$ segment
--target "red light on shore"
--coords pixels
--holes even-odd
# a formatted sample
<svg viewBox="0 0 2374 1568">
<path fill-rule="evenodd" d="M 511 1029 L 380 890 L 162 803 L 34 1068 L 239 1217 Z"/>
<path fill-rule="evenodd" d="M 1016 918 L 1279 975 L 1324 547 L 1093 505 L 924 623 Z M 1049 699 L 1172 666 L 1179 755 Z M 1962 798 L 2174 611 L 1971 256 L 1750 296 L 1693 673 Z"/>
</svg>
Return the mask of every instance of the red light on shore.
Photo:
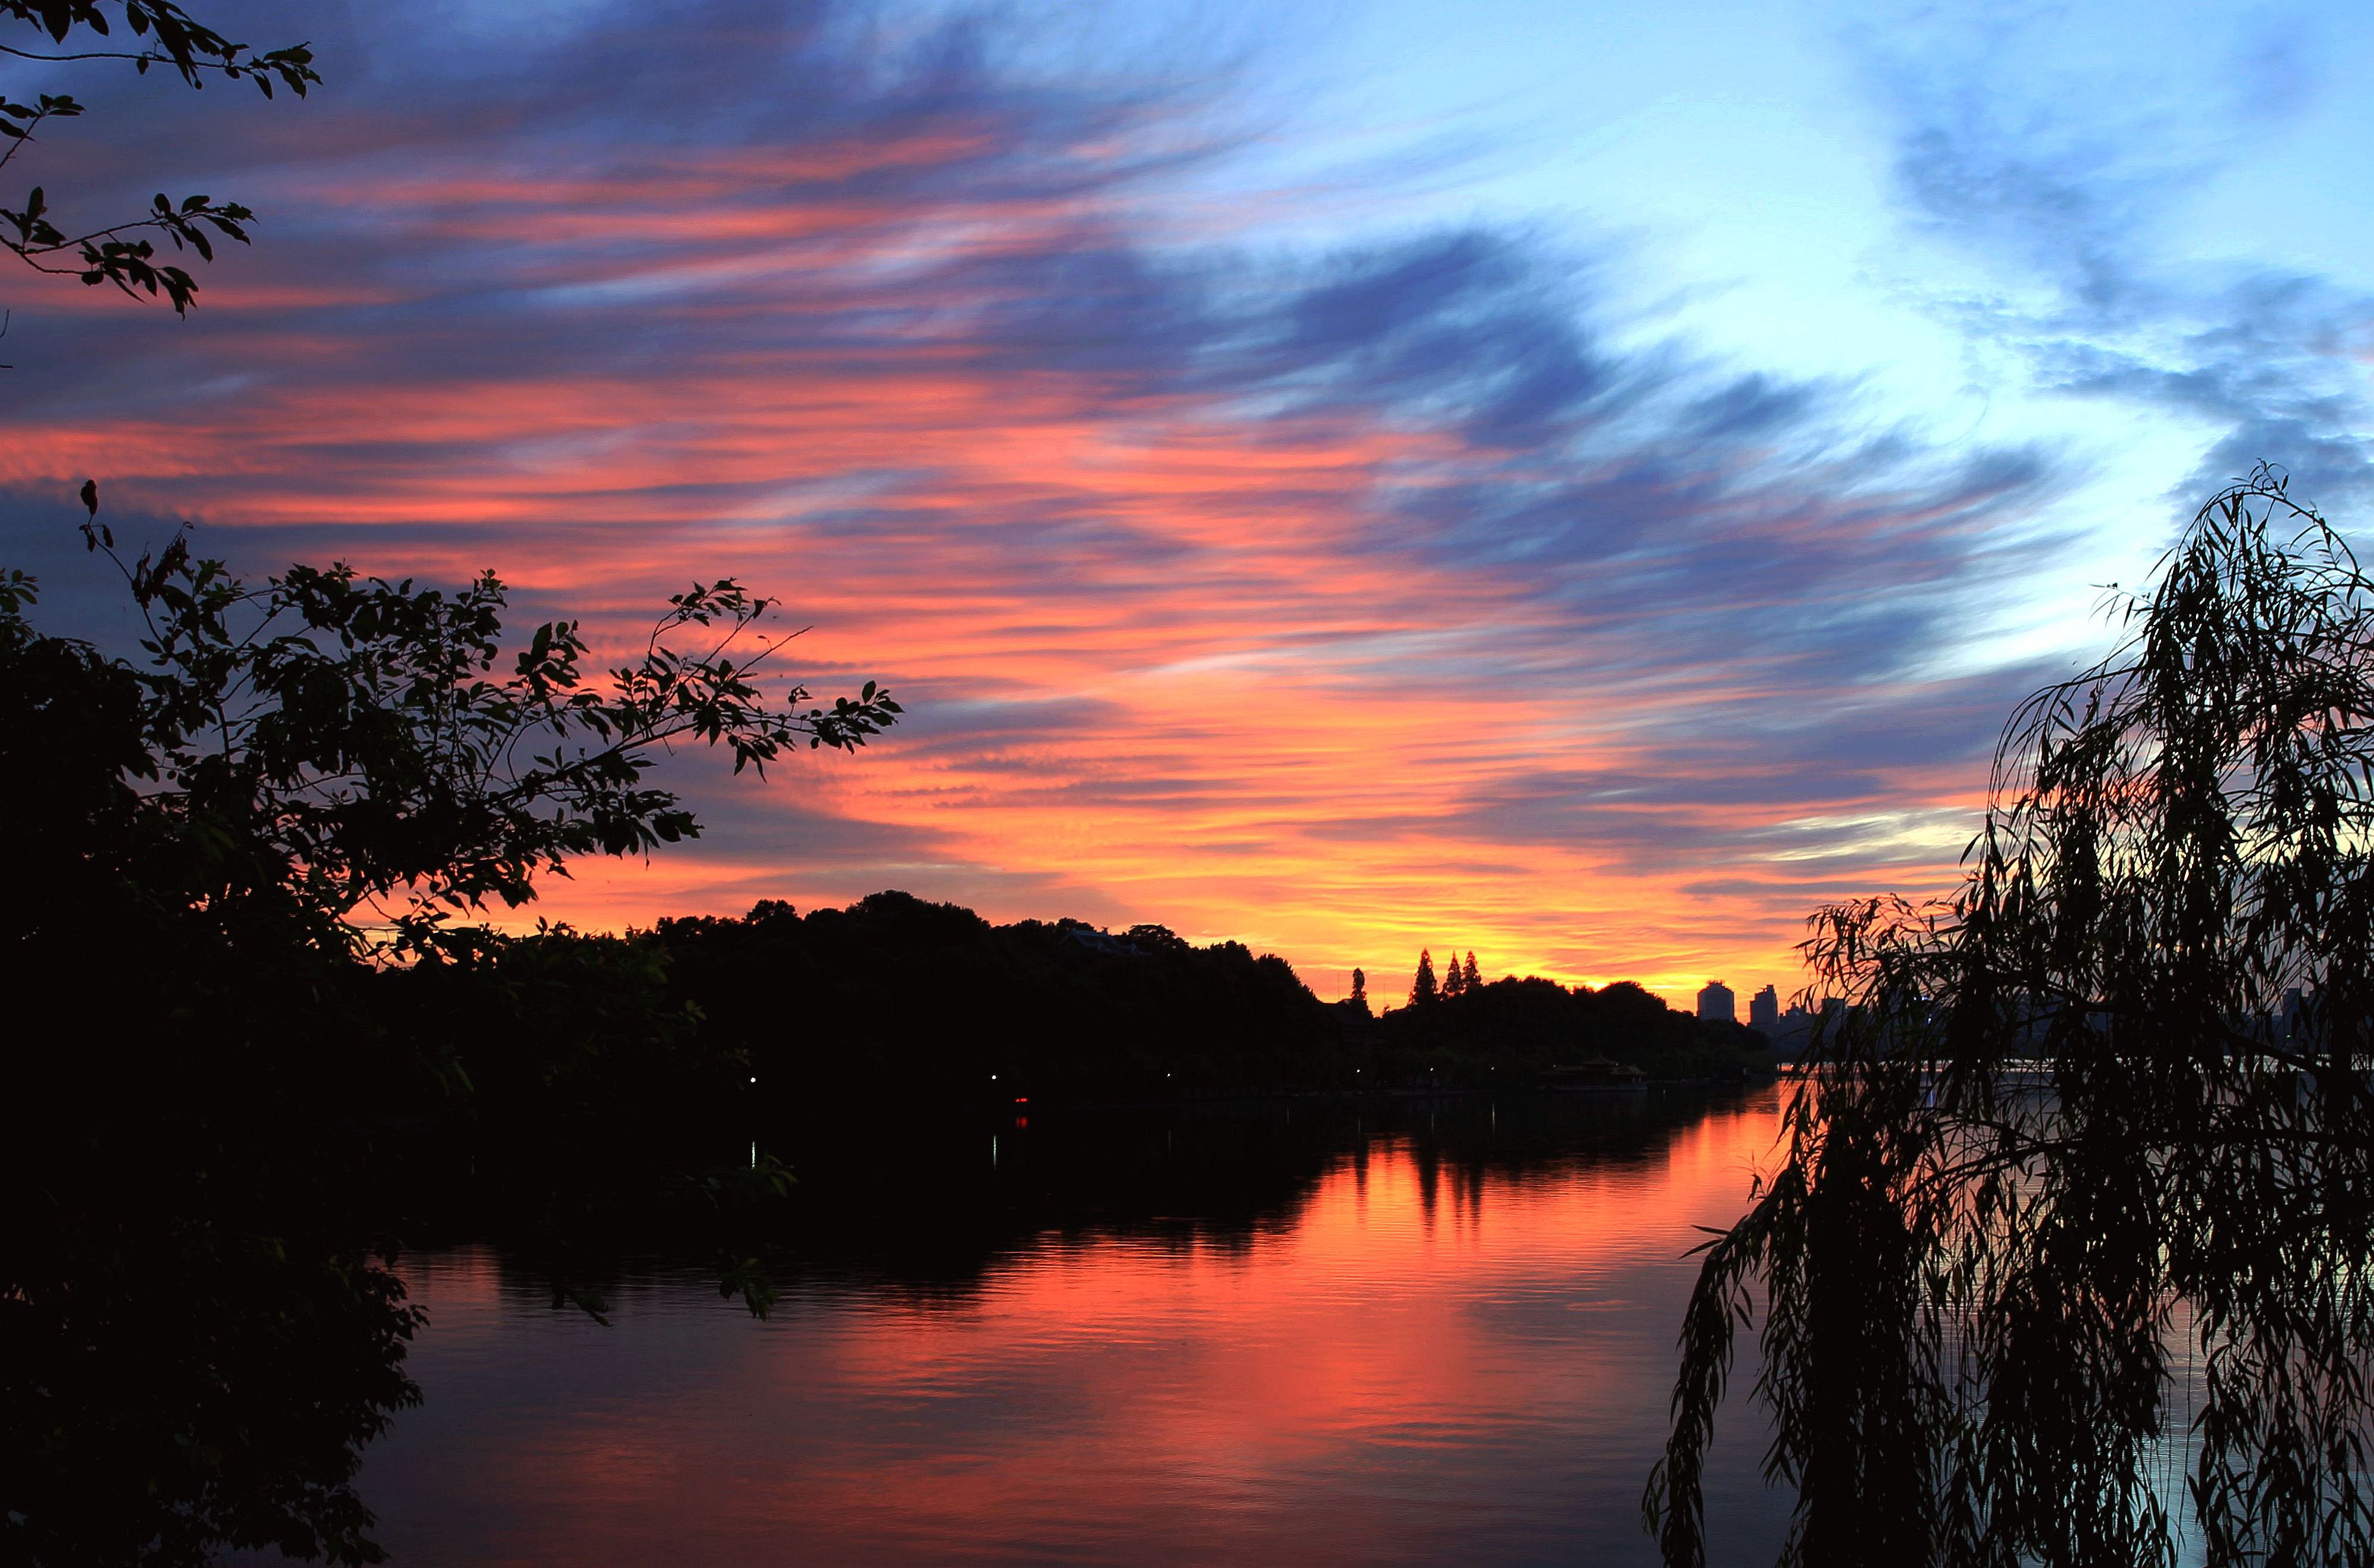
<svg viewBox="0 0 2374 1568">
<path fill-rule="evenodd" d="M 1028 1103 L 1027 1097 L 1017 1097 L 1014 1102 L 1016 1105 L 1024 1105 Z"/>
</svg>

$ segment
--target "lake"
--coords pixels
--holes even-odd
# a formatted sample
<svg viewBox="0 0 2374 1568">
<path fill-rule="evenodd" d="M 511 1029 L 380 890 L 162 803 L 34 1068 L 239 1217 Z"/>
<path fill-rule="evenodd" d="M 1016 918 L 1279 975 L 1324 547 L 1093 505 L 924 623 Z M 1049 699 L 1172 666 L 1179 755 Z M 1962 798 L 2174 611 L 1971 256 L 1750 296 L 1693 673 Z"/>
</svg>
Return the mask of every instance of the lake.
<svg viewBox="0 0 2374 1568">
<path fill-rule="evenodd" d="M 829 1133 L 778 1132 L 803 1181 L 801 1260 L 766 1321 L 718 1295 L 712 1271 L 658 1259 L 617 1266 L 605 1290 L 607 1327 L 554 1298 L 534 1270 L 482 1247 L 411 1258 L 403 1272 L 431 1319 L 409 1363 L 427 1397 L 370 1451 L 360 1483 L 396 1564 L 1632 1564 L 1655 1561 L 1638 1512 L 1643 1480 L 1660 1447 L 1695 1226 L 1734 1218 L 1776 1136 L 1775 1090 L 1716 1097 L 1675 1094 L 1261 1104 L 1012 1117 L 915 1133 L 837 1116 Z M 1710 1483 L 1717 1562 L 1772 1560 L 1786 1504 L 1758 1480 L 1763 1430 L 1734 1413 Z"/>
</svg>

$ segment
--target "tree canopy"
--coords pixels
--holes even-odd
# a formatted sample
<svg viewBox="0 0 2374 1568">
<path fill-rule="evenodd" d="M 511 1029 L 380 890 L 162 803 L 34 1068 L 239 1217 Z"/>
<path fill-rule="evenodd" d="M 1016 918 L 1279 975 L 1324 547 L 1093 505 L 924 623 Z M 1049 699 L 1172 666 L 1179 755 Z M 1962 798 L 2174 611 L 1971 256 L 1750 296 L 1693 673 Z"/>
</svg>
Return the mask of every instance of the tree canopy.
<svg viewBox="0 0 2374 1568">
<path fill-rule="evenodd" d="M 1878 898 L 1823 911 L 1805 947 L 1819 993 L 1845 998 L 1817 1032 L 1811 1076 L 1789 1105 L 1782 1157 L 1745 1216 L 1711 1243 L 1686 1322 L 1673 1436 L 1646 1503 L 1670 1564 L 1703 1562 L 1700 1478 L 1736 1335 L 1761 1298 L 1763 1365 L 1755 1391 L 1776 1422 L 1768 1471 L 1798 1493 L 1785 1562 L 1815 1564 L 2172 1562 L 2188 1537 L 2213 1564 L 2360 1562 L 2374 1559 L 2368 1371 L 2374 1346 L 2374 588 L 2336 532 L 2265 469 L 2208 501 L 2144 594 L 2117 602 L 2129 637 L 2101 665 L 2033 696 L 2007 724 L 1962 889 L 1938 907 Z"/>
<path fill-rule="evenodd" d="M 699 835 L 699 823 L 674 794 L 645 778 L 660 751 L 680 738 L 728 748 L 736 772 L 764 770 L 788 748 L 853 750 L 896 720 L 900 706 L 873 683 L 827 707 L 807 705 L 805 686 L 770 696 L 758 683 L 782 643 L 758 630 L 776 603 L 725 579 L 677 593 L 629 657 L 589 684 L 585 634 L 574 620 L 539 626 L 498 675 L 505 588 L 488 573 L 456 592 L 358 575 L 348 566 L 298 567 L 251 588 L 176 539 L 123 569 L 130 595 L 147 621 L 147 668 L 125 666 L 138 753 L 126 768 L 133 809 L 169 819 L 188 839 L 224 847 L 192 898 L 212 904 L 268 890 L 334 923 L 345 940 L 417 956 L 452 914 L 531 900 L 535 878 L 586 855 L 627 856 Z M 112 552 L 112 538 L 96 520 L 97 488 L 85 486 L 89 545 Z M 12 604 L 7 636 L 31 638 Z"/>
<path fill-rule="evenodd" d="M 21 895 L 0 907 L 0 999 L 16 1042 L 10 1088 L 21 1113 L 0 1150 L 11 1225 L 0 1259 L 0 1556 L 13 1562 L 199 1563 L 227 1545 L 365 1562 L 378 1557 L 351 1480 L 363 1446 L 414 1394 L 401 1363 L 417 1319 L 388 1262 L 421 1228 L 424 1171 L 439 1163 L 431 1130 L 476 1116 L 508 1117 L 497 1143 L 546 1153 L 540 1211 L 588 1210 L 675 1156 L 674 1124 L 716 1125 L 739 1076 L 694 1039 L 649 957 L 625 942 L 507 942 L 452 918 L 531 898 L 536 880 L 585 855 L 630 855 L 697 834 L 696 817 L 647 771 L 671 741 L 712 743 L 758 771 L 791 746 L 854 749 L 900 712 L 877 686 L 823 706 L 797 687 L 761 689 L 766 601 L 728 579 L 676 594 L 648 636 L 598 679 L 578 625 L 550 622 L 505 652 L 502 585 L 488 576 L 455 592 L 302 566 L 251 587 L 176 541 L 123 569 L 148 631 L 135 660 L 37 629 L 31 580 L 0 576 L 0 818 L 11 825 Z M 781 1167 L 734 1162 L 732 1188 L 779 1183 Z M 727 1281 L 762 1303 L 764 1277 L 729 1266 Z"/>
<path fill-rule="evenodd" d="M 488 574 L 454 592 L 301 564 L 253 586 L 175 540 L 126 565 L 86 483 L 87 540 L 115 560 L 147 632 L 133 658 L 36 627 L 37 585 L 19 570 L 0 573 L 0 800 L 18 895 L 0 907 L 0 1006 L 10 1028 L 13 1120 L 0 1155 L 10 1224 L 0 1259 L 0 1561 L 198 1565 L 229 1546 L 357 1563 L 382 1558 L 352 1481 L 364 1447 L 417 1393 L 402 1364 L 420 1318 L 392 1266 L 455 1176 L 488 1148 L 511 1156 L 510 1205 L 546 1235 L 608 1216 L 632 1188 L 691 1199 L 730 1244 L 743 1199 L 781 1197 L 784 1168 L 758 1157 L 693 1175 L 671 1163 L 723 1124 L 748 1074 L 697 1039 L 654 954 L 617 939 L 503 938 L 456 919 L 523 901 L 580 857 L 632 855 L 698 835 L 697 817 L 648 772 L 675 742 L 717 745 L 759 774 L 792 747 L 855 749 L 901 708 L 874 684 L 823 707 L 796 685 L 767 690 L 770 602 L 730 579 L 693 584 L 601 673 L 578 623 L 553 621 L 507 649 L 502 584 Z M 105 63 L 303 94 L 320 80 L 305 44 L 257 52 L 161 0 L 0 0 L 0 54 L 67 71 Z M 192 308 L 198 284 L 158 246 L 211 260 L 219 239 L 246 242 L 253 214 L 238 203 L 159 193 L 138 215 L 69 227 L 39 184 L 0 216 L 0 244 L 28 267 Z M 0 95 L 0 170 L 86 107 L 47 91 L 24 103 Z M 763 1307 L 764 1270 L 725 1253 L 723 1283 Z"/>
</svg>

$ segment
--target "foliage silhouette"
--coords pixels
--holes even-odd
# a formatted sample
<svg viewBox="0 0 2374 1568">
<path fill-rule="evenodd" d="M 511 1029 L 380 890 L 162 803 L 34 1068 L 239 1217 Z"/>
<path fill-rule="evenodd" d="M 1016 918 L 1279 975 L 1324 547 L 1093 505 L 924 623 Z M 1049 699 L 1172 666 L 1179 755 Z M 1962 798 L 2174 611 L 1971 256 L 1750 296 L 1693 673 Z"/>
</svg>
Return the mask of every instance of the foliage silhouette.
<svg viewBox="0 0 2374 1568">
<path fill-rule="evenodd" d="M 1570 989 L 1544 978 L 1506 978 L 1423 1008 L 1394 1009 L 1381 1018 L 1315 997 L 1283 959 L 1227 942 L 1197 948 L 1159 926 L 1134 926 L 1118 939 L 1075 920 L 993 925 L 969 909 L 884 891 L 846 908 L 798 912 L 765 900 L 742 919 L 672 919 L 636 939 L 664 956 L 671 998 L 697 1012 L 712 1049 L 747 1059 L 759 1081 L 754 1096 L 770 1120 L 797 1118 L 804 1106 L 894 1102 L 908 1115 L 930 1106 L 965 1107 L 1161 1102 L 1227 1095 L 1534 1086 L 1551 1065 L 1602 1054 L 1661 1078 L 1734 1081 L 1761 1068 L 1766 1054 L 1749 1031 L 1705 1025 L 1634 985 Z M 932 976 L 930 986 L 897 985 L 895 976 Z"/>
<path fill-rule="evenodd" d="M 1338 1012 L 1314 996 L 1283 959 L 1227 942 L 1197 948 L 1160 926 L 1139 925 L 1116 938 L 1074 919 L 993 925 L 970 910 L 892 891 L 801 916 L 782 902 L 763 901 L 744 919 L 665 919 L 644 939 L 666 956 L 673 995 L 698 1010 L 713 1047 L 747 1055 L 768 1115 L 793 1115 L 806 1103 L 841 1106 L 894 1100 L 908 1113 L 934 1105 L 969 1109 L 1028 1101 L 1145 1101 L 1200 1093 L 1321 1089 L 1350 1084 L 1357 1055 L 1338 1025 Z M 784 1026 L 785 996 L 797 992 L 796 1024 Z M 929 986 L 899 983 L 909 976 L 931 976 Z"/>
<path fill-rule="evenodd" d="M 1963 889 L 1948 906 L 1918 909 L 1884 898 L 1823 911 L 1805 947 L 1822 991 L 1847 999 L 1817 1032 L 1815 1077 L 1792 1101 L 1783 1159 L 1744 1219 L 1712 1241 L 1684 1326 L 1673 1435 L 1645 1503 L 1669 1564 L 1703 1562 L 1700 1478 L 1736 1335 L 1763 1294 L 1761 1399 L 1777 1422 L 1767 1470 L 1797 1490 L 1790 1563 L 2169 1563 L 2188 1530 L 2212 1563 L 2329 1564 L 2374 1561 L 2367 1369 L 2374 1351 L 2374 589 L 2340 537 L 2265 468 L 2206 503 L 2145 595 L 2121 602 L 2130 638 L 2099 667 L 2029 699 L 2007 725 Z"/>
<path fill-rule="evenodd" d="M 167 0 L 0 0 L 0 18 L 35 29 L 52 47 L 0 44 L 0 54 L 33 62 L 68 64 L 110 61 L 127 64 L 144 76 L 152 66 L 168 67 L 194 89 L 211 77 L 252 83 L 269 99 L 276 83 L 300 98 L 320 79 L 306 44 L 259 53 L 212 29 Z M 0 208 L 0 245 L 40 273 L 77 276 L 88 286 L 112 284 L 128 295 L 163 296 L 182 315 L 193 306 L 199 287 L 183 267 L 159 260 L 156 238 L 211 263 L 217 236 L 247 244 L 253 213 L 241 205 L 195 193 L 176 201 L 159 192 L 142 216 L 73 234 L 56 226 L 46 188 L 35 186 L 19 209 Z M 81 117 L 86 108 L 70 95 L 41 93 L 29 103 L 0 98 L 0 169 L 6 169 L 49 122 Z"/>
<path fill-rule="evenodd" d="M 723 746 L 758 775 L 788 747 L 854 749 L 896 720 L 900 707 L 869 681 L 857 697 L 803 709 L 806 689 L 792 686 L 779 709 L 757 683 L 760 665 L 782 645 L 755 638 L 773 603 L 726 579 L 674 595 L 639 649 L 607 673 L 606 690 L 585 685 L 586 641 L 575 621 L 542 625 L 498 680 L 504 587 L 489 573 L 455 593 L 300 565 L 253 590 L 175 540 L 123 570 L 133 599 L 147 621 L 150 669 L 135 673 L 142 696 L 139 806 L 223 847 L 210 884 L 194 895 L 212 903 L 268 889 L 329 920 L 350 944 L 411 957 L 431 949 L 451 915 L 533 899 L 535 878 L 586 855 L 629 856 L 699 835 L 699 824 L 675 795 L 644 780 L 657 753 L 680 738 Z M 112 550 L 112 538 L 96 521 L 84 525 L 91 548 Z M 670 645 L 689 637 L 708 647 L 689 653 Z"/>
<path fill-rule="evenodd" d="M 1639 1069 L 1648 1079 L 1670 1082 L 1732 1082 L 1767 1077 L 1772 1069 L 1762 1036 L 1676 1011 L 1635 983 L 1618 981 L 1601 988 L 1567 987 L 1539 977 L 1506 977 L 1486 983 L 1479 983 L 1428 1005 L 1391 1010 L 1379 1022 L 1380 1059 L 1397 1080 L 1428 1082 L 1441 1086 L 1510 1088 L 1534 1085 L 1552 1068 L 1596 1057 Z"/>
<path fill-rule="evenodd" d="M 1430 954 L 1430 950 L 1422 950 L 1408 1000 L 1408 1004 L 1414 1007 L 1429 1005 L 1438 1000 L 1440 994 Z"/>
<path fill-rule="evenodd" d="M 637 1137 L 607 1150 L 611 1188 L 657 1176 L 676 1099 L 711 1115 L 735 1080 L 667 1017 L 665 990 L 631 951 L 453 930 L 451 916 L 531 896 L 535 878 L 585 854 L 633 854 L 699 830 L 676 796 L 644 778 L 653 747 L 701 739 L 759 768 L 791 743 L 856 747 L 899 711 L 878 689 L 826 708 L 765 696 L 737 647 L 768 606 L 728 581 L 677 595 L 651 639 L 598 689 L 580 689 L 583 638 L 569 622 L 541 627 L 497 679 L 502 590 L 488 577 L 456 595 L 301 567 L 251 590 L 179 541 L 124 572 L 150 629 L 140 663 L 34 629 L 30 579 L 0 577 L 0 818 L 12 825 L 23 895 L 0 907 L 0 987 L 17 1039 L 14 1115 L 0 1163 L 12 1204 L 9 1246 L 0 1257 L 0 1559 L 51 1563 L 196 1563 L 227 1544 L 361 1562 L 378 1558 L 350 1482 L 362 1446 L 413 1394 L 400 1363 L 417 1318 L 388 1264 L 423 1227 L 424 1175 L 440 1122 L 500 1120 L 486 1144 L 582 1161 L 519 1171 L 582 1205 L 604 1196 L 581 1158 L 634 1106 Z M 692 1196 L 721 1211 L 781 1176 L 744 1166 Z"/>
</svg>

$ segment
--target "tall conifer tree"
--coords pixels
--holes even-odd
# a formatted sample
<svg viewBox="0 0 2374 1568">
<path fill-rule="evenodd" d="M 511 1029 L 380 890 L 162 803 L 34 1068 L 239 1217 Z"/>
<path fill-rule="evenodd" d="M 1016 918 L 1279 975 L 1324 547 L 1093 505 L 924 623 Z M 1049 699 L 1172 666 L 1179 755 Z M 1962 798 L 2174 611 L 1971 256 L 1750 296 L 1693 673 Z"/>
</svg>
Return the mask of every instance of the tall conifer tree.
<svg viewBox="0 0 2374 1568">
<path fill-rule="evenodd" d="M 1422 950 L 1409 999 L 1412 1006 L 1428 1005 L 1437 1000 L 1440 993 L 1429 950 Z"/>
</svg>

